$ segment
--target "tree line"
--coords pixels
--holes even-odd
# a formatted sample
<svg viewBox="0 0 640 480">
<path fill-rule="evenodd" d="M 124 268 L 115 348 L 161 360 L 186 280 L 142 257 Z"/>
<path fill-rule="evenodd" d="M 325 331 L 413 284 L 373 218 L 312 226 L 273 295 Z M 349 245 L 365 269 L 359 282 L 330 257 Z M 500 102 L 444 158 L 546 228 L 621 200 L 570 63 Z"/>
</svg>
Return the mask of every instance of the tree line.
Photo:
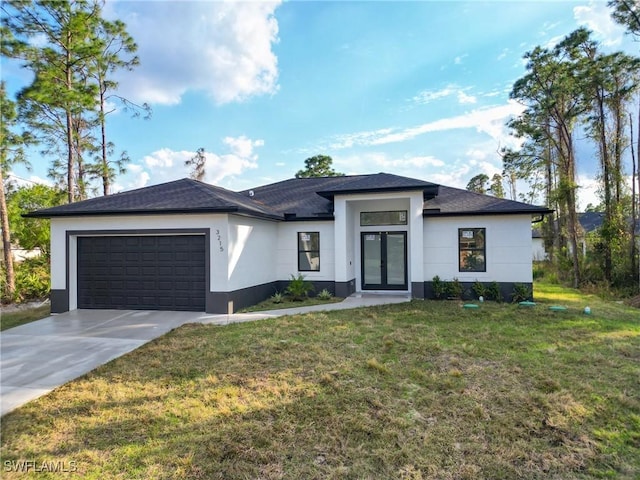
<svg viewBox="0 0 640 480">
<path fill-rule="evenodd" d="M 640 148 L 640 58 L 620 52 L 606 53 L 587 28 L 578 28 L 552 47 L 538 46 L 525 54 L 526 72 L 512 87 L 509 97 L 525 106 L 524 113 L 508 122 L 509 130 L 523 143 L 519 149 L 502 148 L 503 173 L 493 177 L 488 189 L 489 177 L 483 174 L 477 175 L 466 186 L 470 190 L 502 196 L 501 179 L 505 179 L 512 199 L 516 199 L 516 183 L 520 180 L 528 184 L 529 190 L 518 198 L 529 203 L 543 203 L 556 212 L 542 222 L 542 231 L 549 260 L 558 267 L 558 273 L 577 287 L 584 283 L 602 281 L 617 287 L 638 287 L 638 257 L 636 233 L 638 226 L 640 179 L 638 172 L 638 152 Z M 591 158 L 579 158 L 576 147 L 585 137 L 598 162 L 598 193 L 602 203 L 595 208 L 603 212 L 603 224 L 591 241 L 590 259 L 582 258 L 580 244 L 581 235 L 577 209 L 578 179 L 578 164 Z M 615 0 L 608 3 L 614 19 L 636 38 L 640 38 L 640 4 L 627 0 Z M 631 182 L 626 178 L 631 173 Z"/>
<path fill-rule="evenodd" d="M 17 93 L 15 101 L 9 98 L 4 81 L 0 83 L 1 123 L 0 136 L 0 213 L 2 225 L 5 267 L 5 293 L 10 299 L 15 291 L 10 232 L 10 217 L 7 206 L 6 175 L 17 162 L 28 166 L 25 150 L 30 147 L 40 146 L 42 155 L 52 158 L 48 172 L 69 203 L 87 198 L 97 191 L 108 196 L 116 176 L 124 172 L 128 158 L 125 150 L 116 154 L 114 144 L 108 139 L 107 122 L 109 115 L 118 109 L 132 114 L 149 116 L 151 112 L 147 104 L 138 105 L 117 94 L 117 73 L 135 68 L 140 63 L 136 54 L 137 46 L 121 20 L 108 21 L 103 14 L 104 0 L 6 0 L 2 2 L 1 56 L 16 60 L 33 75 L 30 84 Z M 19 126 L 25 127 L 25 132 L 16 133 Z"/>
</svg>

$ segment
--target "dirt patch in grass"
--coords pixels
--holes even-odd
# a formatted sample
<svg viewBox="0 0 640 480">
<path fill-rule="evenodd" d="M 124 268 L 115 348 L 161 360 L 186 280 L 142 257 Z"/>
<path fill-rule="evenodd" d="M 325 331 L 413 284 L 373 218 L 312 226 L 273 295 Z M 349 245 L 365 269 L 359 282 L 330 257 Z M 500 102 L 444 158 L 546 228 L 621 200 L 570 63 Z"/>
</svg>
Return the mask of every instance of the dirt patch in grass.
<svg viewBox="0 0 640 480">
<path fill-rule="evenodd" d="M 23 460 L 73 462 L 80 477 L 100 479 L 175 478 L 234 479 L 239 478 L 440 479 L 516 478 L 533 479 L 637 478 L 640 471 L 640 317 L 636 310 L 618 304 L 594 303 L 592 316 L 583 315 L 577 306 L 559 315 L 542 306 L 526 309 L 514 305 L 486 303 L 477 311 L 468 311 L 451 302 L 414 301 L 407 304 L 293 316 L 221 327 L 197 325 L 184 326 L 5 416 L 2 422 L 2 461 Z M 47 478 L 47 474 L 31 472 L 34 478 Z M 5 470 L 3 479 L 19 476 Z"/>
</svg>

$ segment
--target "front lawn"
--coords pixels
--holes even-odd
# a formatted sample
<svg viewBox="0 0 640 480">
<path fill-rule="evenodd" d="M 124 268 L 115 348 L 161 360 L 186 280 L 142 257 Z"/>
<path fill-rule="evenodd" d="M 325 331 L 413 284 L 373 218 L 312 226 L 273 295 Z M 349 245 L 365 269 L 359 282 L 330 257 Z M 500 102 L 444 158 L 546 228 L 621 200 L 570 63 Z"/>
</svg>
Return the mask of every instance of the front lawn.
<svg viewBox="0 0 640 480">
<path fill-rule="evenodd" d="M 638 478 L 640 474 L 640 310 L 544 285 L 536 290 L 537 299 L 550 303 L 528 308 L 507 304 L 484 303 L 478 310 L 464 310 L 459 302 L 414 301 L 406 304 L 292 316 L 226 326 L 186 325 L 5 416 L 2 421 L 3 478 L 13 478 L 20 461 L 51 462 L 78 470 L 70 476 L 99 479 L 246 479 L 312 478 L 359 479 L 533 479 Z M 567 305 L 567 312 L 549 312 L 549 304 Z M 31 469 L 33 479 L 59 477 Z M 588 303 L 593 315 L 581 313 Z"/>
</svg>

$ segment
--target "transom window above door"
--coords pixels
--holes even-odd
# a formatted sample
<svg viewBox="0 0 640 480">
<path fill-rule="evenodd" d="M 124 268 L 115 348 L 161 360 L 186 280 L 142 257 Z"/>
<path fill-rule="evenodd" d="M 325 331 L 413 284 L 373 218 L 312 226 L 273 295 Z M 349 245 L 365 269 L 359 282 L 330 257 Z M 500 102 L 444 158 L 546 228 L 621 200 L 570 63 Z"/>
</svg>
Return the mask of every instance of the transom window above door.
<svg viewBox="0 0 640 480">
<path fill-rule="evenodd" d="M 394 225 L 407 225 L 407 210 L 400 210 L 398 211 L 387 211 L 365 212 L 360 212 L 360 226 L 371 226 Z"/>
</svg>

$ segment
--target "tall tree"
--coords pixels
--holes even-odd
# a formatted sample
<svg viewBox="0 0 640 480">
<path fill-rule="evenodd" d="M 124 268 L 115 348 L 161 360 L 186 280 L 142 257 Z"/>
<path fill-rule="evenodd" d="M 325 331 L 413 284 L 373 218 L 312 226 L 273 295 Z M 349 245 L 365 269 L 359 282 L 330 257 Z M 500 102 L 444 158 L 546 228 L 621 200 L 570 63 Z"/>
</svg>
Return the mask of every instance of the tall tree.
<svg viewBox="0 0 640 480">
<path fill-rule="evenodd" d="M 505 194 L 503 184 L 503 177 L 497 173 L 492 176 L 491 181 L 489 192 L 492 196 L 499 198 L 504 198 Z"/>
<path fill-rule="evenodd" d="M 316 155 L 305 160 L 305 169 L 298 171 L 295 175 L 296 178 L 323 177 L 327 177 L 344 176 L 344 173 L 334 171 L 332 166 L 333 160 L 330 156 L 324 155 Z"/>
<path fill-rule="evenodd" d="M 31 140 L 27 133 L 19 134 L 14 132 L 17 122 L 16 104 L 8 98 L 4 82 L 0 82 L 0 218 L 5 268 L 4 290 L 1 295 L 11 300 L 15 293 L 15 278 L 11 248 L 11 231 L 5 189 L 5 179 L 10 167 L 16 163 L 27 163 L 23 147 Z"/>
<path fill-rule="evenodd" d="M 95 31 L 100 21 L 101 7 L 99 3 L 82 0 L 59 1 L 55 0 L 7 0 L 3 5 L 5 24 L 21 42 L 20 48 L 14 49 L 13 55 L 25 61 L 25 65 L 36 74 L 32 84 L 21 92 L 19 96 L 21 113 L 29 124 L 52 142 L 64 141 L 64 148 L 66 159 L 67 197 L 69 202 L 73 202 L 76 196 L 74 143 L 75 127 L 74 122 L 83 112 L 94 108 L 98 90 L 95 84 L 86 81 L 90 58 L 96 58 L 100 51 L 100 45 L 96 38 Z"/>
<path fill-rule="evenodd" d="M 467 190 L 477 193 L 483 194 L 487 194 L 487 184 L 489 181 L 489 176 L 483 173 L 473 176 L 469 181 L 466 187 Z"/>
<path fill-rule="evenodd" d="M 557 178 L 555 193 L 561 210 L 559 216 L 561 232 L 568 240 L 572 264 L 573 281 L 574 287 L 580 284 L 580 269 L 578 247 L 578 224 L 576 208 L 576 162 L 574 140 L 574 128 L 585 108 L 580 93 L 580 85 L 565 46 L 559 45 L 552 50 L 538 47 L 525 55 L 527 62 L 527 74 L 515 82 L 510 97 L 524 104 L 526 108 L 523 117 L 527 121 L 520 124 L 520 134 L 542 141 L 542 150 L 546 144 L 550 149 L 548 156 L 556 164 Z"/>
<path fill-rule="evenodd" d="M 626 26 L 628 32 L 635 36 L 640 37 L 640 3 L 636 0 L 610 0 L 607 5 L 613 9 L 612 15 L 615 21 L 622 25 Z"/>
<path fill-rule="evenodd" d="M 88 183 L 94 178 L 100 178 L 103 194 L 108 194 L 115 175 L 124 171 L 124 165 L 128 158 L 125 154 L 113 159 L 113 144 L 106 139 L 106 116 L 113 111 L 106 107 L 108 103 L 117 102 L 120 107 L 138 114 L 142 111 L 151 112 L 147 105 L 139 106 L 114 93 L 117 85 L 113 73 L 121 69 L 130 70 L 139 63 L 135 53 L 137 46 L 121 21 L 108 21 L 102 18 L 102 6 L 105 0 L 9 0 L 3 3 L 3 28 L 12 34 L 13 40 L 2 50 L 9 55 L 23 60 L 25 66 L 35 73 L 35 81 L 20 93 L 20 114 L 42 138 L 46 147 L 45 152 L 65 154 L 66 162 L 55 161 L 52 166 L 53 177 L 64 175 L 69 202 L 86 197 Z M 100 130 L 99 139 L 93 134 L 96 129 Z M 95 153 L 97 161 L 93 164 L 90 159 Z"/>
<path fill-rule="evenodd" d="M 605 216 L 600 232 L 601 241 L 599 249 L 603 255 L 603 270 L 605 278 L 608 282 L 612 282 L 614 250 L 625 250 L 628 244 L 626 240 L 626 218 L 622 202 L 625 188 L 623 160 L 630 141 L 626 132 L 628 106 L 633 94 L 637 89 L 637 79 L 640 72 L 640 60 L 620 52 L 606 55 L 600 52 L 598 44 L 591 38 L 591 32 L 584 28 L 580 28 L 569 35 L 560 45 L 568 54 L 574 66 L 584 103 L 587 108 L 585 119 L 588 135 L 596 144 L 600 161 L 602 190 Z M 618 258 L 627 256 L 617 254 Z"/>
<path fill-rule="evenodd" d="M 107 140 L 106 129 L 106 119 L 108 115 L 114 112 L 115 108 L 108 109 L 107 102 L 115 101 L 126 111 L 132 112 L 134 116 L 139 116 L 141 112 L 145 112 L 145 118 L 149 118 L 152 109 L 146 104 L 138 105 L 115 93 L 118 84 L 113 78 L 113 74 L 120 69 L 132 70 L 139 65 L 139 59 L 135 54 L 137 46 L 133 38 L 128 34 L 125 24 L 119 20 L 111 22 L 103 20 L 98 24 L 97 35 L 101 45 L 101 53 L 91 60 L 92 68 L 91 73 L 98 87 L 99 99 L 98 121 L 100 128 L 100 154 L 97 162 L 93 169 L 94 174 L 100 178 L 104 195 L 108 195 L 116 174 L 125 172 L 125 164 L 129 160 L 125 151 L 119 157 L 113 158 L 114 147 L 113 143 Z"/>
<path fill-rule="evenodd" d="M 190 178 L 200 181 L 203 181 L 205 176 L 206 158 L 205 150 L 203 147 L 199 147 L 195 155 L 189 159 L 185 161 L 185 166 L 191 167 Z"/>
</svg>

